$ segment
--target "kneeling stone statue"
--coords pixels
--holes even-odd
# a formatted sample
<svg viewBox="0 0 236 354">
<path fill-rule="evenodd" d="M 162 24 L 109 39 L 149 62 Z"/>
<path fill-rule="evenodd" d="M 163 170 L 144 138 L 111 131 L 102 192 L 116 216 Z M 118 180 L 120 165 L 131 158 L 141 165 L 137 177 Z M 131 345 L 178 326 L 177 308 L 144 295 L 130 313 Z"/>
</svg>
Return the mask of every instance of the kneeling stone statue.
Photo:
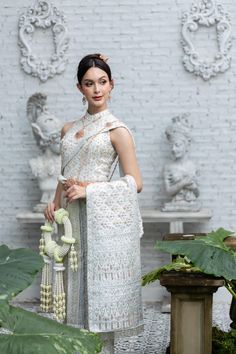
<svg viewBox="0 0 236 354">
<path fill-rule="evenodd" d="M 60 134 L 62 126 L 62 122 L 48 111 L 46 105 L 47 95 L 40 93 L 36 93 L 29 97 L 27 104 L 27 115 L 33 131 L 35 139 L 41 151 L 39 156 L 30 160 L 29 163 L 33 174 L 38 180 L 39 187 L 42 193 L 40 203 L 34 207 L 34 212 L 42 213 L 47 203 L 53 199 L 57 183 L 57 178 L 60 174 L 61 170 L 60 145 Z"/>
<path fill-rule="evenodd" d="M 167 164 L 164 168 L 164 181 L 166 190 L 169 196 L 172 198 L 171 201 L 164 204 L 161 211 L 200 211 L 201 205 L 197 199 L 199 196 L 198 173 L 194 163 L 186 158 L 186 155 L 191 142 L 190 129 L 187 113 L 172 119 L 172 124 L 168 126 L 165 133 L 170 145 L 173 159 L 173 161 Z"/>
</svg>

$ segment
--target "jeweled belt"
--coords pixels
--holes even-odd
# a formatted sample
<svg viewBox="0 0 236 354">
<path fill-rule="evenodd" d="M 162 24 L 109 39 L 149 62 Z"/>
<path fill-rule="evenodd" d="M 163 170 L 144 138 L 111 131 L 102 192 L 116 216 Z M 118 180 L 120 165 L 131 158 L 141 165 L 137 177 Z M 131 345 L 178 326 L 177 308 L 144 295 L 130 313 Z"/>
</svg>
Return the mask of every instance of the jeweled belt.
<svg viewBox="0 0 236 354">
<path fill-rule="evenodd" d="M 58 179 L 58 181 L 59 181 L 63 184 L 63 188 L 65 191 L 73 185 L 78 185 L 83 187 L 87 187 L 90 184 L 95 182 L 81 181 L 76 178 L 65 178 L 64 176 L 60 175 Z"/>
</svg>

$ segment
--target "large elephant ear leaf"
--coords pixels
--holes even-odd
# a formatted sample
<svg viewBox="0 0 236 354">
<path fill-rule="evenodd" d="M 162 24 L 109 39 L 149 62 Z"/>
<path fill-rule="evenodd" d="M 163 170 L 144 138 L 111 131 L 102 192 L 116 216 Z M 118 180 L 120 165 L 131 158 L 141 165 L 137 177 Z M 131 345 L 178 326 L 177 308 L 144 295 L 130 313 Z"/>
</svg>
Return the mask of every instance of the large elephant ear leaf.
<svg viewBox="0 0 236 354">
<path fill-rule="evenodd" d="M 230 249 L 224 244 L 223 240 L 232 234 L 232 232 L 222 229 L 222 228 L 210 233 L 205 237 L 198 237 L 194 240 L 182 241 L 157 241 L 155 247 L 159 250 L 173 254 L 186 256 L 192 262 L 194 266 L 198 267 L 202 272 L 213 275 L 219 277 L 223 277 L 228 280 L 236 279 L 236 253 Z"/>
<path fill-rule="evenodd" d="M 0 353 L 7 353 L 11 354 L 15 353 L 20 354 L 43 354 L 47 353 L 54 354 L 72 354 L 76 353 L 85 354 L 91 354 L 100 353 L 102 346 L 101 338 L 96 334 L 83 329 L 79 329 L 61 324 L 55 321 L 31 312 L 11 306 L 6 302 L 0 301 L 0 316 L 1 326 L 12 332 L 9 334 L 2 334 L 0 340 Z"/>
<path fill-rule="evenodd" d="M 232 231 L 226 230 L 222 228 L 220 228 L 215 231 L 213 231 L 207 234 L 206 236 L 198 237 L 198 239 L 200 239 L 206 243 L 207 244 L 212 245 L 215 247 L 219 247 L 226 250 L 231 251 L 231 249 L 224 243 L 224 239 L 232 235 L 233 233 Z"/>
<path fill-rule="evenodd" d="M 194 271 L 201 271 L 198 269 L 193 268 L 191 264 L 186 261 L 185 258 L 183 258 L 179 256 L 176 260 L 171 263 L 160 268 L 158 268 L 142 276 L 142 286 L 144 286 L 155 281 L 160 279 L 160 277 L 164 271 L 185 271 L 189 270 Z"/>
<path fill-rule="evenodd" d="M 5 244 L 0 247 L 0 298 L 2 299 L 6 298 L 10 299 L 26 288 L 31 284 L 39 270 L 43 267 L 43 260 L 41 256 L 34 251 L 27 249 L 22 248 L 10 250 Z"/>
</svg>

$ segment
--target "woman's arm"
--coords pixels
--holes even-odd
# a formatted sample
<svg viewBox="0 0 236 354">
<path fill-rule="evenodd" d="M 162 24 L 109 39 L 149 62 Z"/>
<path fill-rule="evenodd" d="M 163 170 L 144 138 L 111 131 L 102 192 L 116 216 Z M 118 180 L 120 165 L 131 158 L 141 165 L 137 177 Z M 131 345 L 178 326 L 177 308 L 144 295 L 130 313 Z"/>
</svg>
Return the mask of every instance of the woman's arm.
<svg viewBox="0 0 236 354">
<path fill-rule="evenodd" d="M 137 186 L 137 192 L 140 193 L 143 187 L 141 173 L 137 162 L 135 148 L 134 143 L 132 137 L 126 128 L 122 127 L 118 127 L 110 130 L 110 136 L 111 142 L 119 157 L 122 169 L 125 175 L 127 174 L 133 176 L 136 182 Z"/>
<path fill-rule="evenodd" d="M 82 187 L 77 185 L 73 185 L 70 187 L 65 191 L 64 192 L 64 197 L 66 198 L 67 202 L 67 203 L 71 203 L 77 199 L 80 198 L 86 198 L 86 187 Z M 73 122 L 69 122 L 64 125 L 61 131 L 61 139 L 62 139 L 69 129 L 73 126 L 74 122 L 73 120 Z M 54 200 L 58 200 L 59 196 L 60 196 L 61 199 L 61 194 L 63 190 L 63 186 L 61 183 L 61 188 L 59 185 L 58 188 L 58 196 L 57 194 L 57 190 L 56 192 Z"/>
<path fill-rule="evenodd" d="M 58 182 L 57 187 L 55 193 L 54 200 L 53 198 L 53 203 L 60 208 L 61 204 L 61 195 L 63 190 L 63 186 L 61 182 Z"/>
<path fill-rule="evenodd" d="M 56 189 L 54 198 L 52 202 L 49 202 L 47 206 L 44 210 L 44 215 L 48 221 L 52 222 L 54 221 L 54 211 L 60 208 L 61 206 L 61 195 L 63 190 L 63 186 L 61 182 L 58 182 Z M 73 124 L 73 122 L 69 122 L 65 124 L 61 130 L 61 140 L 63 137 Z"/>
<path fill-rule="evenodd" d="M 63 187 L 61 183 L 62 182 L 58 182 L 54 198 L 52 202 L 49 202 L 47 206 L 44 210 L 44 215 L 47 220 L 51 222 L 55 221 L 54 220 L 54 211 L 59 209 L 61 206 L 61 195 L 63 188 Z"/>
</svg>

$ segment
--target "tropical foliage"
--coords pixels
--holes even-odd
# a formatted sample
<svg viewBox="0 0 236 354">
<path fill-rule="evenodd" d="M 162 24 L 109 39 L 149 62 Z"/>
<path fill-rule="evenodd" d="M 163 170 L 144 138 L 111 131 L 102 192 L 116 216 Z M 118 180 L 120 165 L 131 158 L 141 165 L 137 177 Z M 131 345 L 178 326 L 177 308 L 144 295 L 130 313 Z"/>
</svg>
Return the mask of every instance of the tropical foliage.
<svg viewBox="0 0 236 354">
<path fill-rule="evenodd" d="M 159 250 L 170 253 L 173 255 L 180 255 L 172 263 L 161 268 L 154 270 L 143 276 L 142 281 L 142 285 L 145 285 L 158 279 L 159 279 L 163 271 L 196 271 L 201 272 L 218 277 L 224 277 L 226 288 L 236 297 L 232 280 L 236 279 L 236 253 L 227 246 L 224 242 L 224 240 L 233 233 L 222 228 L 217 230 L 209 233 L 205 236 L 197 237 L 193 240 L 184 241 L 180 240 L 174 241 L 157 241 L 155 247 Z"/>
<path fill-rule="evenodd" d="M 219 229 L 201 237 L 196 236 L 195 240 L 181 241 L 157 241 L 155 246 L 158 250 L 166 252 L 177 256 L 171 263 L 148 273 L 142 277 L 142 285 L 144 286 L 159 279 L 162 273 L 166 271 L 197 272 L 205 273 L 217 277 L 223 277 L 225 281 L 225 286 L 236 299 L 236 295 L 235 286 L 232 281 L 236 279 L 236 253 L 223 242 L 229 236 L 233 233 L 222 228 Z M 214 326 L 212 336 L 212 354 L 236 354 L 236 331 L 225 332 L 215 327 Z"/>
<path fill-rule="evenodd" d="M 43 265 L 42 257 L 33 251 L 26 249 L 21 249 L 11 250 L 3 244 L 0 248 L 0 326 L 10 331 L 9 333 L 1 334 L 0 339 L 0 354 L 43 354 L 47 353 L 54 354 L 74 354 L 75 352 L 83 354 L 93 354 L 101 352 L 102 344 L 100 338 L 97 334 L 82 329 L 78 329 L 61 324 L 55 321 L 39 315 L 11 305 L 10 300 L 32 283 L 36 275 Z"/>
<path fill-rule="evenodd" d="M 18 249 L 10 250 L 7 246 L 3 245 L 0 248 L 0 293 L 1 299 L 10 299 L 15 296 L 31 284 L 39 270 L 43 267 L 43 260 L 41 256 L 31 250 L 22 248 Z"/>
<path fill-rule="evenodd" d="M 212 354 L 235 354 L 236 352 L 236 332 L 233 330 L 229 332 L 225 332 L 219 329 L 220 328 L 213 327 L 212 338 Z"/>
</svg>

